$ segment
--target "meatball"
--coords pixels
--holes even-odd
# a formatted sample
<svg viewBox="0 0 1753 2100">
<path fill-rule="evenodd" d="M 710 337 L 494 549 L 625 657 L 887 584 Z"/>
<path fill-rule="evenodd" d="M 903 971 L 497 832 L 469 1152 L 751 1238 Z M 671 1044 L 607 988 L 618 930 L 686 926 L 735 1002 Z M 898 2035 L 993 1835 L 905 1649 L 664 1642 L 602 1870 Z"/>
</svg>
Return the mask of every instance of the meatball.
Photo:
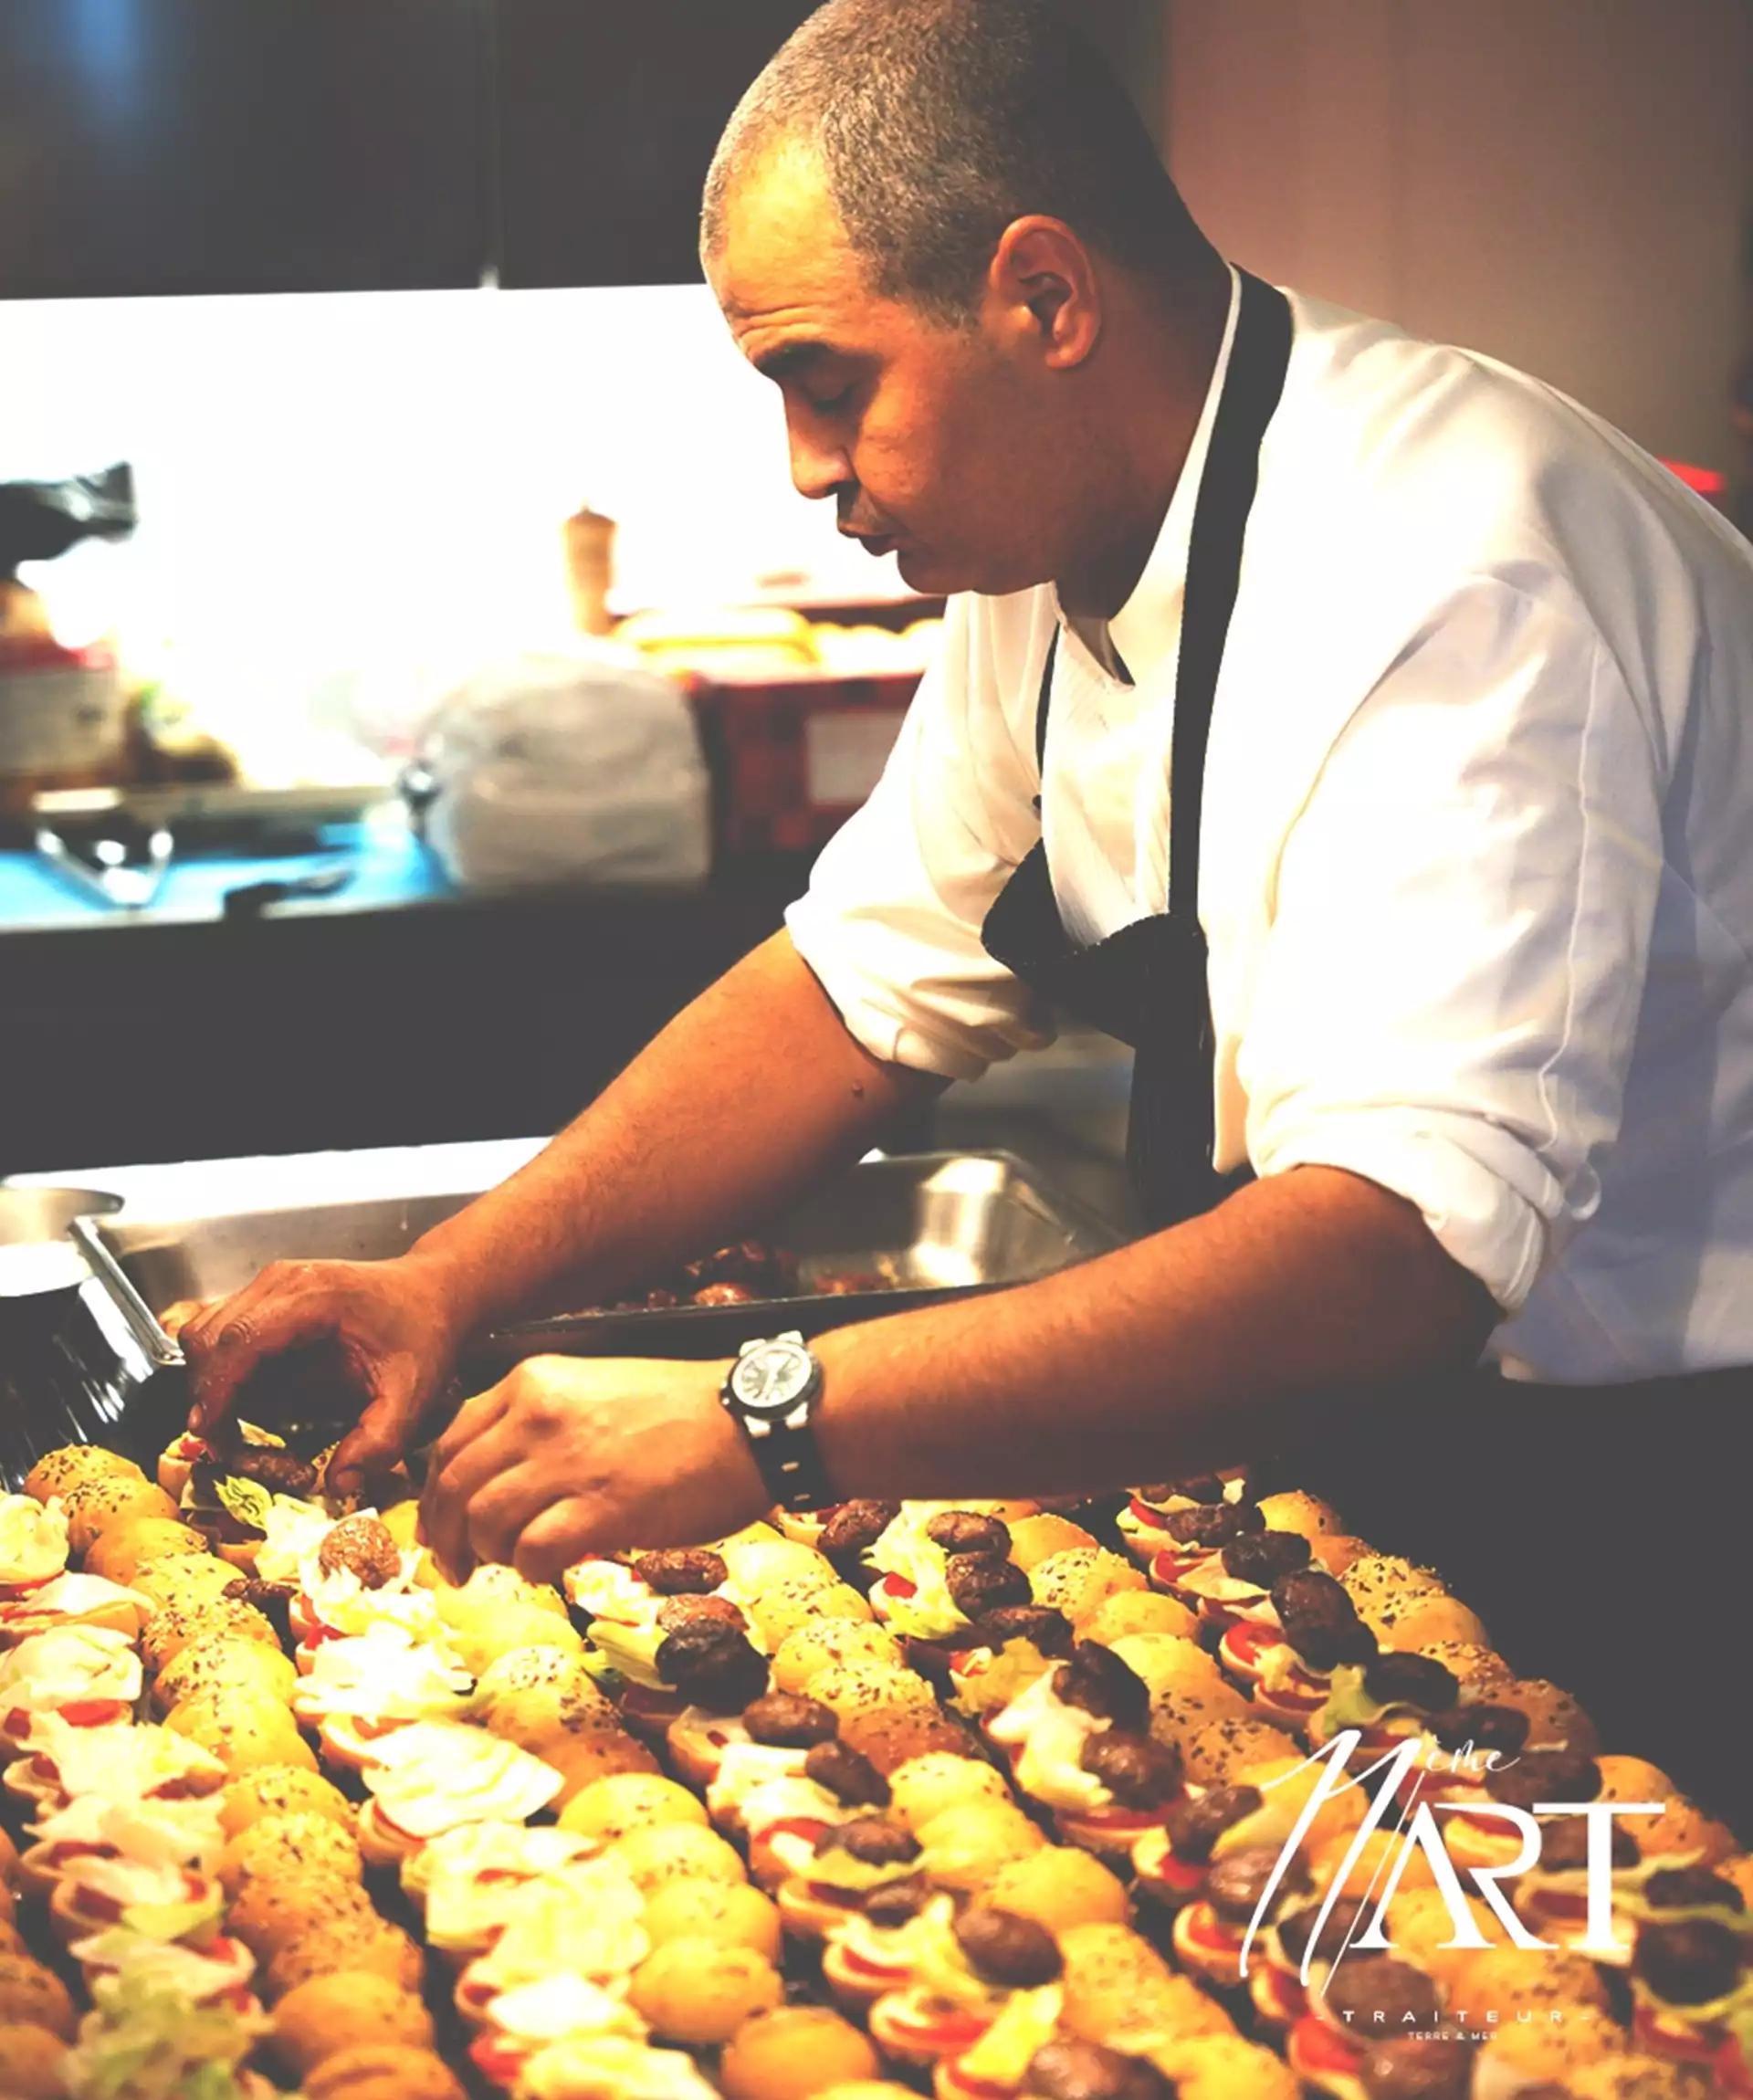
<svg viewBox="0 0 1753 2100">
<path fill-rule="evenodd" d="M 1141 1734 L 1149 1731 L 1149 1700 L 1146 1685 L 1119 1656 L 1097 1643 L 1076 1642 L 1070 1659 L 1056 1665 L 1053 1686 L 1059 1699 L 1124 1729 Z"/>
<path fill-rule="evenodd" d="M 1012 1542 L 1007 1526 L 992 1517 L 960 1510 L 941 1511 L 927 1520 L 926 1537 L 950 1555 L 992 1554 L 1008 1559 Z"/>
<path fill-rule="evenodd" d="M 738 1632 L 746 1631 L 748 1621 L 742 1610 L 729 1599 L 714 1594 L 675 1596 L 667 1599 L 656 1613 L 656 1623 L 666 1633 L 675 1633 L 683 1627 L 708 1622 L 721 1623 Z"/>
<path fill-rule="evenodd" d="M 827 1790 L 845 1806 L 887 1807 L 892 1795 L 887 1781 L 866 1757 L 836 1739 L 816 1741 L 808 1750 L 803 1769 L 806 1777 Z"/>
<path fill-rule="evenodd" d="M 953 1602 L 970 1620 L 977 1620 L 992 1611 L 1029 1606 L 1033 1596 L 1027 1574 L 995 1553 L 974 1551 L 952 1554 L 946 1563 L 945 1580 Z"/>
<path fill-rule="evenodd" d="M 1479 1751 L 1494 1750 L 1507 1758 L 1518 1757 L 1526 1745 L 1530 1727 L 1528 1717 L 1521 1709 L 1484 1703 L 1475 1706 L 1455 1705 L 1431 1715 L 1427 1726 L 1436 1740 L 1445 1750 L 1457 1751 L 1470 1746 Z"/>
<path fill-rule="evenodd" d="M 1358 2073 L 1368 2100 L 1467 2100 L 1473 2089 L 1474 2045 L 1459 2034 L 1433 2033 L 1377 2042 L 1370 2048 Z"/>
<path fill-rule="evenodd" d="M 1362 1687 L 1369 1696 L 1381 1705 L 1404 1704 L 1430 1712 L 1452 1708 L 1461 1691 L 1457 1679 L 1442 1663 L 1414 1653 L 1383 1653 L 1365 1664 Z"/>
<path fill-rule="evenodd" d="M 1271 1529 L 1244 1534 L 1229 1541 L 1222 1549 L 1222 1564 L 1226 1574 L 1238 1580 L 1252 1582 L 1267 1591 L 1279 1579 L 1310 1564 L 1311 1550 L 1308 1540 L 1298 1533 Z"/>
<path fill-rule="evenodd" d="M 267 1618 L 283 1645 L 292 1645 L 290 1613 L 292 1602 L 300 1592 L 300 1586 L 295 1581 L 272 1581 L 251 1577 L 240 1577 L 226 1586 L 222 1594 L 251 1605 Z"/>
<path fill-rule="evenodd" d="M 929 1899 L 932 1892 L 929 1883 L 920 1877 L 881 1885 L 866 1895 L 861 1906 L 864 1916 L 884 1927 L 898 1927 L 918 1914 Z"/>
<path fill-rule="evenodd" d="M 290 1451 L 245 1444 L 226 1455 L 223 1470 L 233 1476 L 247 1479 L 268 1488 L 270 1492 L 298 1498 L 309 1498 L 317 1485 L 317 1468 Z"/>
<path fill-rule="evenodd" d="M 987 1980 L 1013 1989 L 1034 1989 L 1054 1981 L 1062 1973 L 1063 1962 L 1053 1936 L 1037 1921 L 999 1908 L 975 1905 L 960 1912 L 952 1927 L 960 1948 L 972 1968 Z"/>
<path fill-rule="evenodd" d="M 1567 1750 L 1527 1751 L 1514 1763 L 1491 1769 L 1484 1775 L 1484 1786 L 1494 1800 L 1529 1811 L 1539 1801 L 1565 1802 L 1594 1801 L 1601 1794 L 1602 1777 L 1595 1759 Z"/>
<path fill-rule="evenodd" d="M 381 1589 L 400 1578 L 402 1569 L 401 1553 L 394 1536 L 377 1517 L 361 1515 L 342 1518 L 322 1538 L 317 1557 L 321 1572 L 332 1575 L 344 1569 L 352 1571 L 364 1589 Z"/>
<path fill-rule="evenodd" d="M 1643 1886 L 1643 1901 L 1655 1909 L 1677 1909 L 1707 1907 L 1741 1912 L 1746 1906 L 1742 1891 L 1735 1885 L 1701 1865 L 1661 1870 L 1650 1875 Z M 1622 1863 L 1615 1856 L 1615 1864 L 1635 1864 L 1639 1856 L 1634 1842 L 1616 1822 L 1613 1827 L 1614 1841 L 1623 1838 L 1631 1850 L 1631 1859 Z M 1548 1864 L 1557 1828 L 1546 1840 L 1542 1864 Z"/>
<path fill-rule="evenodd" d="M 718 1713 L 738 1713 L 764 1694 L 768 1686 L 768 1662 L 736 1628 L 715 1619 L 696 1619 L 667 1633 L 656 1651 L 655 1664 L 660 1676 L 694 1704 Z"/>
<path fill-rule="evenodd" d="M 722 1558 L 715 1552 L 702 1549 L 653 1551 L 637 1557 L 633 1563 L 634 1572 L 652 1588 L 666 1595 L 702 1595 L 716 1590 L 728 1580 L 728 1569 Z"/>
<path fill-rule="evenodd" d="M 1328 2011 L 1345 2020 L 1355 2033 L 1367 2034 L 1376 2028 L 1403 2031 L 1405 2013 L 1418 2015 L 1422 2024 L 1433 2018 L 1435 1986 L 1422 1971 L 1388 1956 L 1352 1956 L 1337 1963 L 1328 1973 L 1325 1985 Z"/>
<path fill-rule="evenodd" d="M 1139 1497 L 1148 1504 L 1160 1505 L 1176 1496 L 1202 1505 L 1214 1506 L 1225 1500 L 1225 1484 L 1218 1475 L 1208 1474 L 1176 1482 L 1172 1481 L 1141 1486 L 1139 1491 Z"/>
<path fill-rule="evenodd" d="M 1209 1860 L 1216 1839 L 1228 1829 L 1262 1807 L 1263 1796 L 1257 1789 L 1248 1785 L 1230 1785 L 1212 1789 L 1202 1795 L 1177 1801 L 1170 1809 L 1166 1824 L 1173 1852 L 1180 1859 L 1195 1864 Z"/>
<path fill-rule="evenodd" d="M 1658 1998 L 1674 2005 L 1701 2005 L 1727 1995 L 1735 1989 L 1741 1974 L 1741 1942 L 1738 1935 L 1713 1920 L 1694 1918 L 1640 1927 L 1632 1964 L 1633 1973 Z"/>
<path fill-rule="evenodd" d="M 859 1817 L 824 1832 L 814 1846 L 818 1855 L 836 1846 L 862 1864 L 871 1865 L 907 1864 L 919 1856 L 921 1847 L 913 1834 L 898 1824 L 876 1815 Z"/>
<path fill-rule="evenodd" d="M 1546 1873 L 1582 1871 L 1588 1864 L 1588 1831 L 1582 1819 L 1567 1817 L 1553 1822 L 1543 1830 L 1538 1869 Z M 1635 1866 L 1642 1858 L 1633 1837 L 1617 1822 L 1611 1828 L 1611 1864 L 1614 1871 Z M 1671 1875 L 1654 1874 L 1645 1888 L 1645 1898 L 1660 1906 L 1660 1899 L 1650 1893 L 1653 1886 L 1665 1879 L 1691 1879 L 1691 1870 L 1678 1870 Z M 1737 1902 L 1739 1894 L 1731 1890 Z M 1706 1873 L 1706 1880 L 1716 1879 Z M 1718 1885 L 1727 1890 L 1729 1884 Z"/>
<path fill-rule="evenodd" d="M 1115 1729 L 1091 1735 L 1086 1740 L 1080 1759 L 1082 1769 L 1098 1779 L 1122 1807 L 1142 1811 L 1165 1807 L 1181 1791 L 1182 1762 L 1178 1749 L 1148 1736 Z"/>
<path fill-rule="evenodd" d="M 1294 1856 L 1281 1868 L 1281 1853 L 1277 1846 L 1257 1846 L 1233 1853 L 1210 1866 L 1202 1887 L 1202 1895 L 1222 1919 L 1233 1924 L 1246 1924 L 1252 1919 L 1275 1877 L 1275 1899 L 1306 1893 L 1311 1885 L 1308 1870 L 1300 1858 Z"/>
<path fill-rule="evenodd" d="M 806 1749 L 830 1740 L 838 1733 L 838 1718 L 832 1709 L 812 1698 L 779 1692 L 768 1692 L 750 1704 L 743 1711 L 742 1722 L 753 1742 L 778 1748 Z"/>
<path fill-rule="evenodd" d="M 1031 1641 L 1042 1654 L 1053 1657 L 1068 1656 L 1073 1644 L 1073 1631 L 1070 1621 L 1062 1612 L 1049 1607 L 1025 1605 L 1002 1607 L 984 1613 L 976 1620 L 973 1631 L 979 1644 L 996 1649 L 1013 1638 Z"/>
<path fill-rule="evenodd" d="M 1146 2060 L 1084 2041 L 1056 2040 L 1038 2050 L 1026 2069 L 1022 2091 L 1033 2100 L 1172 2100 L 1174 2090 L 1168 2079 Z"/>
<path fill-rule="evenodd" d="M 1271 1588 L 1271 1600 L 1289 1644 L 1311 1669 L 1327 1672 L 1341 1664 L 1366 1662 L 1378 1652 L 1375 1638 L 1359 1620 L 1352 1601 L 1338 1581 L 1324 1571 L 1308 1568 L 1280 1578 Z"/>
<path fill-rule="evenodd" d="M 872 1547 L 899 1512 L 899 1503 L 870 1499 L 856 1499 L 841 1504 L 829 1517 L 820 1535 L 819 1547 L 824 1553 L 834 1558 L 854 1557 Z"/>
<path fill-rule="evenodd" d="M 1245 1533 L 1264 1531 L 1265 1519 L 1256 1504 L 1221 1502 L 1170 1512 L 1165 1527 L 1172 1539 L 1183 1546 L 1203 1549 L 1217 1549 Z"/>
<path fill-rule="evenodd" d="M 1370 1904 L 1365 1897 L 1339 1897 L 1322 1924 L 1321 1904 L 1317 1901 L 1290 1912 L 1277 1922 L 1277 1933 L 1284 1952 L 1292 1963 L 1300 1966 L 1313 1937 L 1315 1943 L 1313 1958 L 1330 1963 L 1338 1959 L 1360 1930 Z"/>
</svg>

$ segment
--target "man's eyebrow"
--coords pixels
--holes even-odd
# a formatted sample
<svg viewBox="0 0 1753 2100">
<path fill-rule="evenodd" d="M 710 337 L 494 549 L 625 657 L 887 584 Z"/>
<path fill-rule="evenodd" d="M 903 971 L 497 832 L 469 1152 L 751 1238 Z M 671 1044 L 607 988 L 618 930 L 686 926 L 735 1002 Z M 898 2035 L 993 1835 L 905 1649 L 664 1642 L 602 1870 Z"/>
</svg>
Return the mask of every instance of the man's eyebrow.
<svg viewBox="0 0 1753 2100">
<path fill-rule="evenodd" d="M 819 341 L 793 341 L 758 356 L 751 361 L 756 370 L 767 378 L 776 381 L 793 376 L 834 354 L 833 346 Z"/>
</svg>

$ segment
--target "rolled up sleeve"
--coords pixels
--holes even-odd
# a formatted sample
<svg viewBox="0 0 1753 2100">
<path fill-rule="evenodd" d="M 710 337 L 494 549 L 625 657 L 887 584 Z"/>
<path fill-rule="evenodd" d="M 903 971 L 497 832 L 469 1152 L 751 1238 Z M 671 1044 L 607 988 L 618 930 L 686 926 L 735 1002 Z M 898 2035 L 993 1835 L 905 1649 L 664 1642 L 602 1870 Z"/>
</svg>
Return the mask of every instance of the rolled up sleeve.
<svg viewBox="0 0 1753 2100">
<path fill-rule="evenodd" d="M 1455 593 L 1412 640 L 1337 740 L 1281 855 L 1272 919 L 1238 1055 L 1251 1162 L 1262 1177 L 1316 1163 L 1359 1173 L 1415 1203 L 1440 1244 L 1513 1315 L 1552 1255 L 1598 1206 L 1601 1167 L 1618 1132 L 1663 864 L 1659 768 L 1653 740 L 1606 646 L 1577 605 L 1480 578 Z"/>
<path fill-rule="evenodd" d="M 978 1077 L 992 1063 L 1052 1041 L 1051 1020 L 1025 986 L 987 953 L 980 937 L 986 913 L 1030 841 L 1032 782 L 1017 766 L 999 694 L 981 668 L 980 639 L 961 602 L 952 599 L 939 653 L 922 680 L 881 778 L 867 802 L 828 843 L 813 869 L 808 888 L 785 915 L 791 938 L 856 1039 L 877 1058 L 959 1079 Z"/>
</svg>

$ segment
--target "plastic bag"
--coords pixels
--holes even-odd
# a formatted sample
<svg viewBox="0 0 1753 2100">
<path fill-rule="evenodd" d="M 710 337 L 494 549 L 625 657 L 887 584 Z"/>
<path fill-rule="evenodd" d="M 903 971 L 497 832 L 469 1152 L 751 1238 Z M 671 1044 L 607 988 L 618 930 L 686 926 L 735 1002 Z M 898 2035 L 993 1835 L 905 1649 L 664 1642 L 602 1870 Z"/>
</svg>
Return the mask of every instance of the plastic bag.
<svg viewBox="0 0 1753 2100">
<path fill-rule="evenodd" d="M 443 702 L 426 729 L 416 764 L 425 834 L 455 881 L 471 887 L 580 882 L 670 884 L 699 881 L 710 860 L 710 792 L 691 710 L 679 688 L 615 650 L 577 654 L 527 654 L 480 668 Z"/>
</svg>

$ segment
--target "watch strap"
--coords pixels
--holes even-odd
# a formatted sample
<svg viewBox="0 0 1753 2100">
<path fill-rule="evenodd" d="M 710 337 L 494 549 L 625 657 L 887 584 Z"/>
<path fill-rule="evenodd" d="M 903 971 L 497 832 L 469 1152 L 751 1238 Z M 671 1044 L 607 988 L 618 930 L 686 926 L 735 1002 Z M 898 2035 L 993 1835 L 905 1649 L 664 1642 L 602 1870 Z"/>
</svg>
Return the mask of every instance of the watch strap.
<svg viewBox="0 0 1753 2100">
<path fill-rule="evenodd" d="M 720 1402 L 740 1425 L 773 1505 L 792 1514 L 823 1507 L 834 1498 L 813 1424 L 813 1412 L 822 1386 L 818 1362 L 813 1385 L 782 1414 L 761 1413 L 744 1405 L 733 1389 L 734 1366 L 720 1390 Z M 777 1338 L 803 1347 L 801 1334 Z M 761 1344 L 744 1345 L 743 1356 Z"/>
</svg>

